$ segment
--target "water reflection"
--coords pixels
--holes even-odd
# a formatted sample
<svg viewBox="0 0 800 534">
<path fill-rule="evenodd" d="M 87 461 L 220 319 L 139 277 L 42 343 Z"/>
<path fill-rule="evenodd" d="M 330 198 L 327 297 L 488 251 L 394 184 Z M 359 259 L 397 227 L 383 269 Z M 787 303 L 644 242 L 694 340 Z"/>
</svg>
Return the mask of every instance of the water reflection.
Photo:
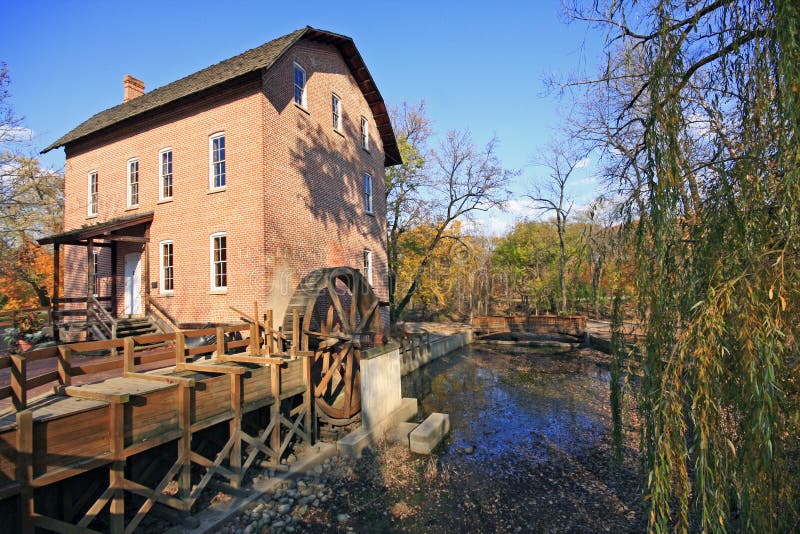
<svg viewBox="0 0 800 534">
<path fill-rule="evenodd" d="M 420 420 L 432 412 L 450 413 L 451 433 L 444 443 L 443 463 L 470 463 L 490 476 L 501 475 L 504 467 L 513 468 L 522 457 L 541 462 L 552 458 L 553 454 L 576 454 L 592 446 L 609 426 L 607 414 L 608 392 L 608 371 L 593 363 L 580 360 L 578 351 L 562 354 L 541 354 L 534 349 L 483 346 L 464 348 L 440 359 L 402 378 L 403 395 L 418 398 L 420 407 Z"/>
</svg>

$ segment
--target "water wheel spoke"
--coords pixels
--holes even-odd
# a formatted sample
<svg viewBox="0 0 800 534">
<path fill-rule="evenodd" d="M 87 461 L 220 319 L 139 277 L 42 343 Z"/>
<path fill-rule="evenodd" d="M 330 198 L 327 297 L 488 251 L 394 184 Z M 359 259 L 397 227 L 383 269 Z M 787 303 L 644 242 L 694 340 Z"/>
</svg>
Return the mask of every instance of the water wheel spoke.
<svg viewBox="0 0 800 534">
<path fill-rule="evenodd" d="M 358 332 L 363 332 L 366 328 L 369 322 L 376 310 L 379 304 L 378 300 L 374 300 L 371 304 L 369 308 L 366 313 L 362 314 L 361 320 L 356 330 Z"/>
<path fill-rule="evenodd" d="M 321 380 L 315 389 L 315 394 L 318 398 L 323 394 L 328 384 L 346 356 L 351 351 L 352 347 L 348 344 L 346 349 L 340 352 L 335 358 L 333 363 L 322 376 Z"/>
<path fill-rule="evenodd" d="M 346 360 L 346 368 L 344 380 L 345 393 L 344 402 L 344 413 L 349 414 L 351 410 L 354 391 L 353 382 L 353 368 L 355 357 L 355 350 L 353 350 L 353 354 Z"/>
<path fill-rule="evenodd" d="M 354 276 L 352 280 L 350 311 L 349 325 L 353 326 L 359 323 L 358 318 L 358 304 L 360 285 L 360 277 Z M 360 332 L 360 328 L 356 328 L 352 331 L 357 333 Z"/>
<path fill-rule="evenodd" d="M 338 293 L 335 287 L 335 280 L 328 280 L 327 288 L 330 296 L 332 306 L 338 316 L 345 334 L 352 334 L 352 329 L 349 323 L 349 317 L 345 312 Z"/>
</svg>

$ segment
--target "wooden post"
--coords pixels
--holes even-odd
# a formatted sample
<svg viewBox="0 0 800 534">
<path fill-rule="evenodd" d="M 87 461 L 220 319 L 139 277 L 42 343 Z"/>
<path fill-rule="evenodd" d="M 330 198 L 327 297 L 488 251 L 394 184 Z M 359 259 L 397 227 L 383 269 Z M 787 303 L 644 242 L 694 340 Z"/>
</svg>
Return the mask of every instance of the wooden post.
<svg viewBox="0 0 800 534">
<path fill-rule="evenodd" d="M 267 336 L 267 349 L 266 354 L 268 356 L 274 353 L 274 349 L 273 328 L 274 328 L 273 321 L 273 310 L 268 308 L 265 329 Z"/>
<path fill-rule="evenodd" d="M 181 432 L 181 437 L 178 444 L 178 455 L 182 465 L 179 476 L 179 498 L 184 501 L 188 510 L 189 504 L 189 498 L 191 491 L 191 390 L 186 383 L 181 382 L 179 386 L 178 393 L 178 403 L 179 425 Z"/>
<path fill-rule="evenodd" d="M 124 455 L 124 412 L 125 404 L 114 402 L 109 405 L 109 421 L 110 449 L 112 461 L 109 473 L 109 487 L 113 492 L 110 505 L 109 530 L 113 533 L 124 533 L 124 493 L 123 487 L 125 462 Z"/>
<path fill-rule="evenodd" d="M 175 337 L 175 347 L 176 367 L 180 367 L 186 363 L 185 340 L 185 334 L 181 331 L 177 331 Z"/>
<path fill-rule="evenodd" d="M 134 361 L 135 353 L 135 343 L 133 337 L 127 337 L 123 339 L 124 347 L 123 359 L 124 359 L 123 371 L 126 373 L 131 373 L 135 372 L 135 359 Z"/>
<path fill-rule="evenodd" d="M 32 534 L 36 531 L 33 520 L 34 514 L 34 504 L 32 483 L 33 477 L 33 453 L 34 449 L 33 438 L 33 413 L 27 409 L 16 413 L 17 432 L 16 447 L 17 451 L 16 472 L 16 477 L 20 487 L 19 501 L 20 505 L 19 511 L 21 533 Z"/>
<path fill-rule="evenodd" d="M 296 356 L 299 349 L 300 337 L 300 321 L 299 314 L 298 310 L 293 310 L 292 325 L 292 336 L 291 355 Z"/>
<path fill-rule="evenodd" d="M 261 338 L 261 325 L 259 321 L 259 314 L 258 305 L 257 301 L 253 301 L 253 320 L 255 324 L 256 330 L 256 344 L 255 342 L 256 350 L 256 354 L 261 354 L 261 345 L 262 347 Z"/>
<path fill-rule="evenodd" d="M 249 350 L 250 354 L 254 356 L 259 356 L 259 331 L 258 327 L 256 323 L 251 323 L 249 335 L 250 339 Z"/>
<path fill-rule="evenodd" d="M 274 401 L 271 407 L 271 420 L 274 424 L 270 440 L 270 447 L 278 454 L 280 450 L 281 434 L 280 409 L 280 394 L 281 372 L 280 364 L 272 364 L 270 367 L 271 390 Z M 280 464 L 280 456 L 275 459 L 276 464 Z"/>
<path fill-rule="evenodd" d="M 303 375 L 305 383 L 305 390 L 303 396 L 303 401 L 305 408 L 304 427 L 309 438 L 309 445 L 313 445 L 315 442 L 315 428 L 313 428 L 312 409 L 313 404 L 311 390 L 312 386 L 311 365 L 311 357 L 303 357 Z M 294 321 L 297 322 L 297 311 L 295 311 Z"/>
<path fill-rule="evenodd" d="M 54 243 L 54 249 L 53 262 L 54 266 L 53 277 L 53 295 L 51 303 L 51 313 L 50 320 L 53 331 L 54 340 L 58 343 L 59 341 L 59 331 L 57 321 L 58 318 L 59 304 L 58 300 L 60 296 L 60 247 L 59 243 Z"/>
<path fill-rule="evenodd" d="M 118 245 L 116 241 L 113 241 L 111 245 L 111 314 L 113 317 L 117 317 L 117 312 L 118 308 L 117 303 L 117 285 L 118 267 L 117 263 L 118 253 Z"/>
<path fill-rule="evenodd" d="M 12 400 L 14 409 L 18 412 L 26 409 L 27 403 L 27 390 L 26 386 L 27 374 L 27 362 L 25 357 L 13 353 L 10 358 L 11 360 L 11 382 Z"/>
<path fill-rule="evenodd" d="M 217 357 L 220 358 L 224 355 L 226 350 L 225 347 L 225 341 L 224 328 L 219 325 L 216 329 L 216 333 Z"/>
<path fill-rule="evenodd" d="M 90 319 L 90 311 L 92 308 L 91 300 L 95 292 L 94 281 L 95 277 L 94 268 L 94 252 L 93 239 L 89 238 L 87 242 L 87 300 L 86 304 L 87 318 L 87 323 Z"/>
<path fill-rule="evenodd" d="M 241 438 L 240 434 L 242 413 L 241 399 L 243 376 L 235 374 L 230 374 L 231 386 L 231 403 L 234 413 L 229 425 L 230 427 L 230 436 L 234 441 L 230 454 L 229 463 L 232 472 L 237 475 L 235 479 L 231 480 L 231 484 L 234 488 L 238 488 L 242 478 L 241 467 L 242 463 L 241 452 Z"/>
<path fill-rule="evenodd" d="M 65 386 L 71 386 L 71 361 L 73 350 L 67 346 L 62 345 L 58 347 L 59 354 L 58 361 L 58 372 L 60 385 Z"/>
<path fill-rule="evenodd" d="M 144 271 L 145 303 L 145 314 L 149 313 L 151 292 L 150 287 L 151 286 L 150 277 L 150 255 L 149 251 L 150 247 L 149 239 L 150 229 L 149 223 L 146 227 L 144 234 L 145 239 L 144 248 L 144 254 L 145 262 Z"/>
</svg>

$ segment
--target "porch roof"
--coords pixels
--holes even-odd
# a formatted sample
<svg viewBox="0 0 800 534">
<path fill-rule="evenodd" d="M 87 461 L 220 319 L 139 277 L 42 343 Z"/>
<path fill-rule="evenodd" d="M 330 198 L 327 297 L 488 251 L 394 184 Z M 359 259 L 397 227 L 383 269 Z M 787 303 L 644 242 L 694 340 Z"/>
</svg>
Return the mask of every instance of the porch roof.
<svg viewBox="0 0 800 534">
<path fill-rule="evenodd" d="M 86 245 L 89 239 L 93 239 L 138 241 L 145 242 L 144 236 L 137 236 L 125 231 L 137 225 L 149 223 L 153 220 L 153 211 L 144 212 L 120 217 L 96 224 L 84 226 L 80 228 L 41 238 L 37 240 L 40 245 L 59 244 Z"/>
</svg>

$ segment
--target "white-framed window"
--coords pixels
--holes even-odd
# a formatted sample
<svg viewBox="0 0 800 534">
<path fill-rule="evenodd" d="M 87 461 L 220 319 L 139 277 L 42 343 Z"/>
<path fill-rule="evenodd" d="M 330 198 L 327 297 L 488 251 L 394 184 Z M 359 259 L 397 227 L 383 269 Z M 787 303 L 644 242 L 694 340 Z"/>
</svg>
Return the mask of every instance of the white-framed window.
<svg viewBox="0 0 800 534">
<path fill-rule="evenodd" d="M 99 260 L 100 250 L 93 250 L 93 296 L 98 298 L 99 294 Z"/>
<path fill-rule="evenodd" d="M 174 267 L 173 244 L 174 243 L 170 240 L 160 242 L 160 292 L 163 294 L 172 294 L 174 290 Z"/>
<path fill-rule="evenodd" d="M 293 70 L 294 90 L 294 100 L 296 104 L 304 108 L 306 107 L 306 71 L 295 61 Z"/>
<path fill-rule="evenodd" d="M 129 208 L 138 206 L 139 202 L 139 163 L 138 159 L 134 158 L 127 161 L 127 206 Z"/>
<path fill-rule="evenodd" d="M 364 208 L 367 213 L 373 213 L 373 203 L 372 182 L 372 178 L 369 173 L 365 173 L 363 177 L 363 186 Z"/>
<path fill-rule="evenodd" d="M 171 200 L 173 195 L 173 156 L 171 148 L 164 148 L 159 153 L 159 201 Z"/>
<path fill-rule="evenodd" d="M 363 274 L 367 282 L 371 285 L 373 284 L 373 258 L 371 250 L 365 249 L 363 252 Z"/>
<path fill-rule="evenodd" d="M 341 100 L 336 93 L 331 93 L 332 117 L 332 125 L 335 131 L 341 131 L 342 116 L 341 109 Z"/>
<path fill-rule="evenodd" d="M 98 171 L 90 171 L 88 174 L 87 199 L 87 216 L 92 217 L 98 214 Z"/>
<path fill-rule="evenodd" d="M 361 143 L 363 149 L 369 151 L 369 123 L 367 119 L 362 116 L 360 126 Z"/>
<path fill-rule="evenodd" d="M 209 161 L 210 163 L 209 172 L 210 190 L 216 190 L 224 189 L 226 186 L 226 153 L 225 135 L 223 131 L 212 135 L 209 139 Z"/>
<path fill-rule="evenodd" d="M 226 233 L 215 233 L 210 236 L 210 252 L 211 274 L 211 290 L 223 290 L 227 289 L 227 242 Z"/>
</svg>

